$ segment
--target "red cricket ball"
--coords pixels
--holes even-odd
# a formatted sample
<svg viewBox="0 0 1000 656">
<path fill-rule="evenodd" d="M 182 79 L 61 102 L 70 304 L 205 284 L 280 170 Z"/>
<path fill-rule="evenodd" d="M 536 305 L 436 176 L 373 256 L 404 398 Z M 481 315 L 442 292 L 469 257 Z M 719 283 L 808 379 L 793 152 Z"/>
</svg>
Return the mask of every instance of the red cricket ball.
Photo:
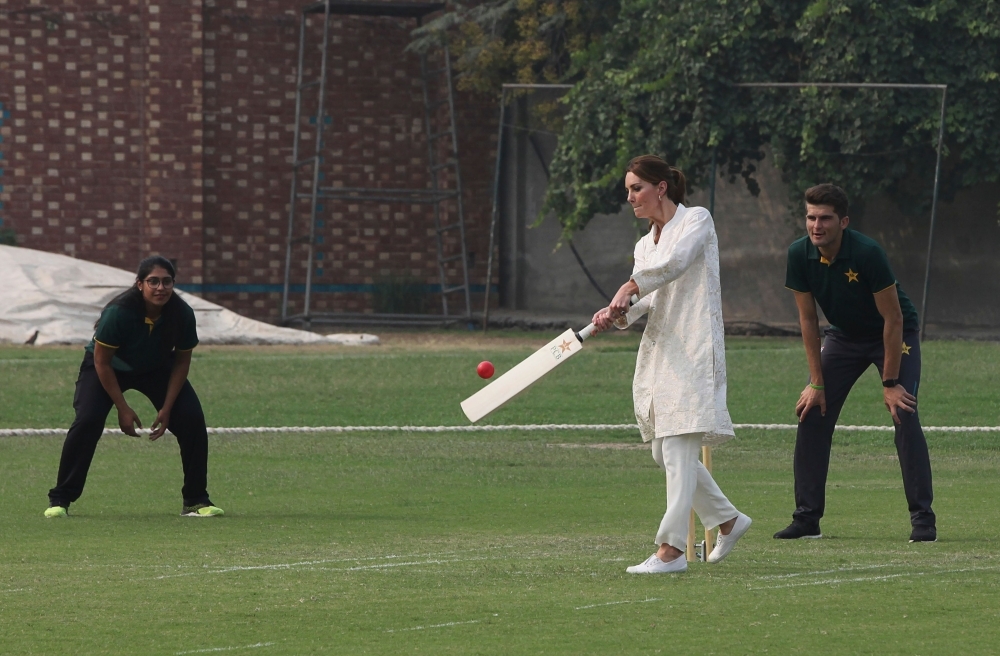
<svg viewBox="0 0 1000 656">
<path fill-rule="evenodd" d="M 492 377 L 495 371 L 495 369 L 491 362 L 487 361 L 482 361 L 477 367 L 476 371 L 479 376 L 484 379 L 488 379 Z"/>
</svg>

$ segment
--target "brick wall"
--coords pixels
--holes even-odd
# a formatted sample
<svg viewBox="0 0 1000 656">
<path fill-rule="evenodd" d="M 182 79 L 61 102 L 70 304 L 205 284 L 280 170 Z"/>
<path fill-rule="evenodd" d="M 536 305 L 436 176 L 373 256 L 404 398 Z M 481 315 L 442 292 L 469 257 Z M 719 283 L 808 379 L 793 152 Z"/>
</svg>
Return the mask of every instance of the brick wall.
<svg viewBox="0 0 1000 656">
<path fill-rule="evenodd" d="M 146 0 L 138 5 L 139 24 L 145 26 L 144 40 L 145 49 L 141 82 L 143 115 L 139 117 L 144 151 L 142 189 L 143 251 L 160 251 L 178 260 L 185 280 L 198 284 L 203 283 L 203 198 L 202 193 L 203 121 L 202 0 L 171 0 L 160 2 Z"/>
<path fill-rule="evenodd" d="M 130 269 L 146 254 L 158 252 L 177 260 L 181 278 L 207 298 L 253 317 L 274 320 L 279 316 L 290 190 L 300 3 L 287 0 L 78 0 L 43 6 L 35 0 L 0 0 L 0 101 L 9 115 L 0 127 L 3 176 L 0 217 L 19 234 L 20 244 Z M 333 22 L 321 185 L 426 187 L 429 180 L 418 57 L 404 53 L 413 19 L 344 17 Z M 315 282 L 327 291 L 314 296 L 314 311 L 371 311 L 371 287 L 382 280 L 407 278 L 432 285 L 438 281 L 431 207 L 378 202 L 323 202 Z M 496 109 L 493 101 L 459 94 L 456 100 L 469 251 L 473 253 L 472 284 L 484 285 Z M 313 48 L 304 68 L 306 78 L 318 75 L 319 51 Z M 316 136 L 308 109 L 302 124 L 304 144 Z M 319 18 L 310 24 L 311 43 L 319 44 Z M 304 280 L 304 265 L 296 264 L 293 283 Z M 293 312 L 302 296 L 293 295 Z"/>
<path fill-rule="evenodd" d="M 8 243 L 7 239 L 13 239 L 14 235 L 10 228 L 4 226 L 4 201 L 8 199 L 8 195 L 5 193 L 3 184 L 4 164 L 4 159 L 3 142 L 5 137 L 9 138 L 10 132 L 10 127 L 4 127 L 5 119 L 9 118 L 9 113 L 1 102 L 0 104 L 0 243 Z M 1 49 L 6 46 L 0 46 Z"/>
<path fill-rule="evenodd" d="M 0 0 L 0 84 L 0 100 L 11 114 L 4 125 L 6 167 L 4 178 L 5 224 L 17 231 L 24 246 L 72 255 L 130 269 L 134 267 L 146 236 L 143 222 L 144 192 L 141 173 L 144 159 L 142 117 L 145 100 L 139 80 L 144 48 L 139 16 L 132 7 L 88 11 L 72 3 L 63 5 L 65 11 L 53 12 L 33 4 Z"/>
</svg>

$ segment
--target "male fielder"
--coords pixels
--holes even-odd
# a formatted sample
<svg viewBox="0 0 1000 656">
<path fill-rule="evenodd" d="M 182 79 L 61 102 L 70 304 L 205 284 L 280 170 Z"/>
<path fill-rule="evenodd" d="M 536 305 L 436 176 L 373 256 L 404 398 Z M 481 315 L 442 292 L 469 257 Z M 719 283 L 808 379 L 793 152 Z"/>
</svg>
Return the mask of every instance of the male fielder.
<svg viewBox="0 0 1000 656">
<path fill-rule="evenodd" d="M 873 240 L 849 228 L 848 199 L 843 189 L 831 184 L 821 184 L 805 191 L 807 236 L 795 241 L 788 250 L 786 287 L 794 292 L 811 379 L 795 405 L 799 421 L 794 458 L 795 500 L 797 506 L 790 525 L 773 536 L 778 539 L 820 538 L 833 430 L 843 405 L 853 385 L 872 363 L 882 375 L 884 402 L 895 423 L 895 440 L 912 527 L 910 542 L 936 542 L 935 516 L 931 508 L 933 493 L 928 449 L 916 409 L 921 363 L 916 309 L 895 279 L 884 250 Z M 821 348 L 816 302 L 831 324 Z"/>
</svg>

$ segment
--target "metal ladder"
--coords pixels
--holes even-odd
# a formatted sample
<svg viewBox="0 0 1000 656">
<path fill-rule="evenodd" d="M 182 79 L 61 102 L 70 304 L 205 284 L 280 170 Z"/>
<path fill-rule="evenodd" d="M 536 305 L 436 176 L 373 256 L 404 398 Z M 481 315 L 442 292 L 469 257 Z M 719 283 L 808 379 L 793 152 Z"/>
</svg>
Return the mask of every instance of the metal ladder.
<svg viewBox="0 0 1000 656">
<path fill-rule="evenodd" d="M 294 244 L 307 243 L 307 262 L 303 309 L 300 317 L 307 326 L 312 322 L 311 301 L 318 207 L 319 191 L 321 153 L 323 148 L 323 132 L 325 121 L 324 107 L 326 92 L 326 75 L 331 15 L 330 0 L 325 0 L 320 73 L 318 78 L 303 82 L 304 57 L 309 9 L 303 11 L 300 20 L 298 61 L 296 80 L 296 99 L 293 146 L 291 191 L 289 206 L 289 217 L 286 244 L 286 257 L 282 304 L 282 322 L 287 323 L 291 318 L 288 313 L 293 249 Z M 317 92 L 317 111 L 315 117 L 315 134 L 312 155 L 300 159 L 301 124 L 303 105 L 303 92 L 316 88 Z M 295 221 L 298 202 L 303 197 L 309 197 L 309 229 L 307 235 L 295 236 Z M 308 193 L 299 192 L 300 170 L 311 165 L 311 186 Z"/>
<path fill-rule="evenodd" d="M 292 171 L 281 318 L 284 324 L 299 322 L 309 326 L 312 321 L 355 323 L 423 324 L 472 318 L 461 179 L 459 164 L 451 61 L 446 45 L 439 52 L 441 66 L 431 69 L 429 54 L 420 55 L 430 187 L 402 189 L 320 186 L 322 175 L 320 165 L 323 160 L 327 66 L 332 15 L 384 15 L 414 17 L 419 23 L 426 13 L 440 9 L 444 4 L 428 3 L 370 3 L 348 0 L 324 0 L 304 8 L 300 24 Z M 317 229 L 323 223 L 319 217 L 320 201 L 325 198 L 369 202 L 376 201 L 411 204 L 430 204 L 434 206 L 434 229 L 443 315 L 391 315 L 312 312 L 313 278 L 316 259 Z M 323 35 L 319 78 L 303 81 L 308 15 L 323 13 Z M 302 313 L 289 314 L 294 245 L 307 244 L 306 275 Z M 317 91 L 315 122 L 316 131 L 311 148 L 300 139 L 304 105 L 303 92 Z M 309 228 L 307 234 L 297 235 L 295 228 L 300 202 L 309 202 Z M 449 296 L 463 294 L 464 313 L 460 315 L 449 312 Z M 442 112 L 447 114 L 443 129 L 434 129 Z M 307 189 L 299 189 L 308 177 L 312 185 Z"/>
<path fill-rule="evenodd" d="M 442 44 L 440 52 L 443 65 L 431 70 L 428 54 L 421 54 L 421 64 L 425 117 L 424 123 L 428 152 L 428 164 L 433 192 L 442 192 L 434 206 L 435 228 L 443 314 L 449 315 L 448 296 L 462 292 L 465 308 L 464 317 L 471 319 L 471 306 L 461 178 L 458 155 L 457 133 L 455 120 L 453 80 L 450 54 L 446 44 Z M 434 132 L 435 117 L 441 106 L 447 106 L 447 122 L 444 130 Z M 453 199 L 456 206 L 455 217 L 449 216 L 450 222 L 445 222 L 445 203 Z M 449 247 L 447 236 L 454 231 L 458 231 L 458 248 Z M 450 173 L 453 179 L 454 189 L 448 190 L 442 174 Z M 444 145 L 445 157 L 440 159 L 441 149 L 439 141 L 448 138 L 451 147 Z"/>
</svg>

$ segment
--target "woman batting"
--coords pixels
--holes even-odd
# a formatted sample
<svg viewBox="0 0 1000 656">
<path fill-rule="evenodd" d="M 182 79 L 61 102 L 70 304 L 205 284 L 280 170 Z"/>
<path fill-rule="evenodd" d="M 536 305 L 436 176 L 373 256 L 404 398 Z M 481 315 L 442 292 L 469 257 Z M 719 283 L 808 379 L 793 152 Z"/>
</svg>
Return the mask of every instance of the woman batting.
<svg viewBox="0 0 1000 656">
<path fill-rule="evenodd" d="M 136 427 L 143 428 L 138 416 L 126 401 L 122 392 L 133 388 L 145 395 L 158 411 L 151 426 L 150 439 L 157 440 L 169 428 L 178 440 L 184 477 L 182 516 L 215 517 L 225 514 L 210 501 L 207 489 L 207 467 L 208 447 L 206 423 L 199 399 L 187 379 L 193 349 L 198 343 L 194 310 L 173 292 L 175 277 L 174 265 L 163 257 L 151 256 L 140 263 L 134 285 L 108 303 L 96 324 L 94 337 L 87 347 L 76 385 L 74 400 L 75 419 L 68 432 L 62 451 L 56 486 L 49 491 L 50 506 L 43 515 L 48 518 L 66 517 L 70 505 L 81 496 L 89 468 L 111 407 L 117 407 L 120 428 L 124 433 L 137 437 Z"/>
<path fill-rule="evenodd" d="M 629 573 L 666 573 L 686 571 L 687 563 L 684 552 L 692 507 L 706 527 L 719 527 L 718 541 L 707 561 L 715 563 L 726 557 L 751 524 L 751 519 L 733 506 L 698 459 L 702 445 L 717 445 L 735 437 L 726 402 L 726 370 L 717 238 L 712 217 L 705 208 L 684 206 L 686 183 L 683 173 L 656 156 L 644 155 L 629 161 L 624 183 L 636 217 L 650 220 L 650 231 L 635 245 L 634 271 L 629 281 L 621 286 L 609 306 L 595 313 L 593 321 L 597 330 L 626 327 L 648 312 L 647 324 L 639 348 L 633 387 L 634 407 L 643 441 L 652 443 L 652 456 L 666 475 L 667 508 L 655 538 L 659 550 L 641 564 L 626 568 Z M 629 303 L 634 294 L 640 298 L 634 306 Z"/>
</svg>

